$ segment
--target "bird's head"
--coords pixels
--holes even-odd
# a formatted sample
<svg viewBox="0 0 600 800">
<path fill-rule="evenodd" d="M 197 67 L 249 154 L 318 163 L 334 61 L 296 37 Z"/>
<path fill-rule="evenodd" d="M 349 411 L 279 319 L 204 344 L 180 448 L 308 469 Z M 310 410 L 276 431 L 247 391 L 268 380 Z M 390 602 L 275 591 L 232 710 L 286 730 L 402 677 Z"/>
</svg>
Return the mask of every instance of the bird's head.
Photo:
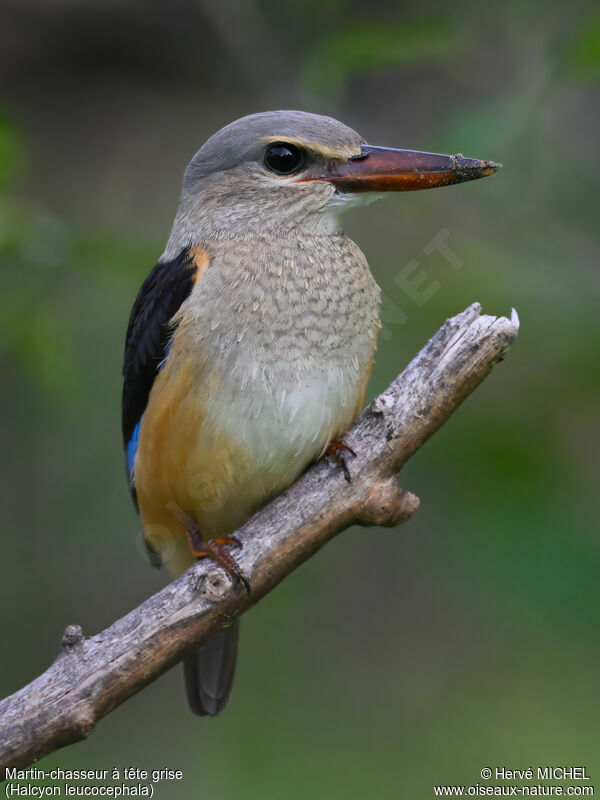
<svg viewBox="0 0 600 800">
<path fill-rule="evenodd" d="M 186 169 L 183 187 L 182 204 L 187 212 L 237 225 L 281 226 L 319 219 L 325 220 L 348 201 L 372 193 L 433 188 L 480 178 L 494 173 L 501 166 L 493 162 L 450 155 L 371 146 L 355 131 L 333 118 L 297 111 L 275 111 L 255 114 L 240 119 L 217 131 L 197 152 Z"/>
</svg>

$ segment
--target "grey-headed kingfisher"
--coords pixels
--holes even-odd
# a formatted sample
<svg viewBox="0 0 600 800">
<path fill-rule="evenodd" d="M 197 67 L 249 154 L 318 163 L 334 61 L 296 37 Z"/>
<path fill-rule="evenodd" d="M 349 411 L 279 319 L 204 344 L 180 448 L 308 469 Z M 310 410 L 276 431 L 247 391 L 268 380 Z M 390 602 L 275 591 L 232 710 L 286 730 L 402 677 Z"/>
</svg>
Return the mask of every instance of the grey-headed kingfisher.
<svg viewBox="0 0 600 800">
<path fill-rule="evenodd" d="M 182 574 L 198 557 L 211 556 L 234 579 L 245 580 L 236 565 L 233 532 L 272 497 L 287 487 L 334 443 L 339 458 L 340 440 L 362 407 L 377 340 L 380 292 L 361 250 L 339 229 L 338 212 L 364 192 L 402 191 L 439 187 L 494 174 L 498 164 L 469 158 L 370 146 L 353 130 L 335 119 L 297 111 L 258 113 L 233 122 L 216 133 L 196 152 L 185 172 L 180 203 L 165 251 L 142 285 L 131 312 L 125 345 L 122 425 L 128 476 L 152 563 L 164 563 L 174 575 Z M 238 622 L 209 640 L 184 662 L 188 700 L 194 713 L 216 715 L 223 709 L 231 689 L 237 652 Z"/>
</svg>

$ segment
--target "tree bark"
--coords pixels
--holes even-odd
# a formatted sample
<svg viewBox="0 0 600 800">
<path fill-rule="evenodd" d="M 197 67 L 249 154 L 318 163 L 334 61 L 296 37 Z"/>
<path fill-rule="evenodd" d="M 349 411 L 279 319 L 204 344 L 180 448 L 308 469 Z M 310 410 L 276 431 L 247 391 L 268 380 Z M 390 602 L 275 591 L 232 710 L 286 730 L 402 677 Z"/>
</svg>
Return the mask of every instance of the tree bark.
<svg viewBox="0 0 600 800">
<path fill-rule="evenodd" d="M 87 737 L 100 719 L 175 664 L 189 651 L 226 626 L 338 533 L 352 524 L 394 526 L 406 521 L 418 508 L 419 498 L 401 489 L 395 475 L 420 446 L 445 423 L 460 403 L 473 391 L 508 350 L 518 331 L 518 319 L 514 311 L 511 319 L 480 315 L 479 303 L 448 320 L 394 382 L 363 411 L 344 439 L 356 454 L 347 458 L 352 482 L 345 481 L 342 469 L 325 459 L 313 465 L 294 485 L 273 500 L 235 533 L 243 547 L 232 552 L 251 585 L 250 595 L 209 560 L 202 560 L 176 580 L 101 633 L 85 639 L 79 626 L 69 625 L 63 635 L 61 651 L 49 669 L 25 687 L 0 702 L 0 780 L 6 777 L 6 767 L 24 767 L 61 747 Z"/>
</svg>

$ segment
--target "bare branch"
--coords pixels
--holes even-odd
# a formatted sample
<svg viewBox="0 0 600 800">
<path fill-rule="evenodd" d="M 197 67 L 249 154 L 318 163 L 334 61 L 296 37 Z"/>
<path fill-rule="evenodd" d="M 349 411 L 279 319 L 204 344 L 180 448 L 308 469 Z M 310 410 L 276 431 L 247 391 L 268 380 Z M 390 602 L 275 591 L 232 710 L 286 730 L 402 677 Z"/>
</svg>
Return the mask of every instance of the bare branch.
<svg viewBox="0 0 600 800">
<path fill-rule="evenodd" d="M 4 767 L 22 767 L 61 747 L 87 737 L 100 719 L 171 667 L 190 650 L 227 625 L 333 537 L 351 524 L 394 526 L 408 519 L 420 505 L 417 497 L 401 489 L 396 480 L 397 471 L 442 424 L 487 375 L 494 364 L 504 356 L 518 332 L 518 318 L 514 312 L 511 320 L 480 315 L 480 306 L 476 303 L 446 322 L 398 378 L 360 416 L 344 439 L 358 455 L 350 460 L 352 483 L 345 481 L 340 469 L 324 461 L 315 464 L 292 486 L 254 516 L 235 534 L 244 544 L 236 556 L 253 589 L 250 597 L 211 562 L 204 560 L 106 630 L 86 640 L 78 626 L 69 626 L 64 633 L 61 652 L 50 668 L 26 687 L 0 702 L 0 764 Z"/>
</svg>

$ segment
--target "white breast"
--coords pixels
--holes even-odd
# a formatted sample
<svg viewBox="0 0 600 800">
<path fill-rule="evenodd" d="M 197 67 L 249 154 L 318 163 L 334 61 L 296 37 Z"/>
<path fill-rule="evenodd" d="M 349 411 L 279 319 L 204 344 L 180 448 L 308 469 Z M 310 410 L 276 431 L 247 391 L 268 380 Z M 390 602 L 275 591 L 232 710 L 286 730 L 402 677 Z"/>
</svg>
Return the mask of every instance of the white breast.
<svg viewBox="0 0 600 800">
<path fill-rule="evenodd" d="M 208 399 L 207 417 L 216 428 L 227 432 L 232 438 L 246 445 L 251 455 L 254 468 L 268 483 L 286 484 L 292 481 L 308 462 L 322 454 L 332 437 L 343 433 L 351 424 L 359 398 L 360 382 L 357 376 L 341 368 L 335 368 L 330 371 L 304 375 L 300 381 L 293 381 L 287 369 L 283 369 L 279 381 L 269 384 L 257 379 L 246 382 L 243 389 L 239 381 L 225 382 L 214 396 Z"/>
</svg>

